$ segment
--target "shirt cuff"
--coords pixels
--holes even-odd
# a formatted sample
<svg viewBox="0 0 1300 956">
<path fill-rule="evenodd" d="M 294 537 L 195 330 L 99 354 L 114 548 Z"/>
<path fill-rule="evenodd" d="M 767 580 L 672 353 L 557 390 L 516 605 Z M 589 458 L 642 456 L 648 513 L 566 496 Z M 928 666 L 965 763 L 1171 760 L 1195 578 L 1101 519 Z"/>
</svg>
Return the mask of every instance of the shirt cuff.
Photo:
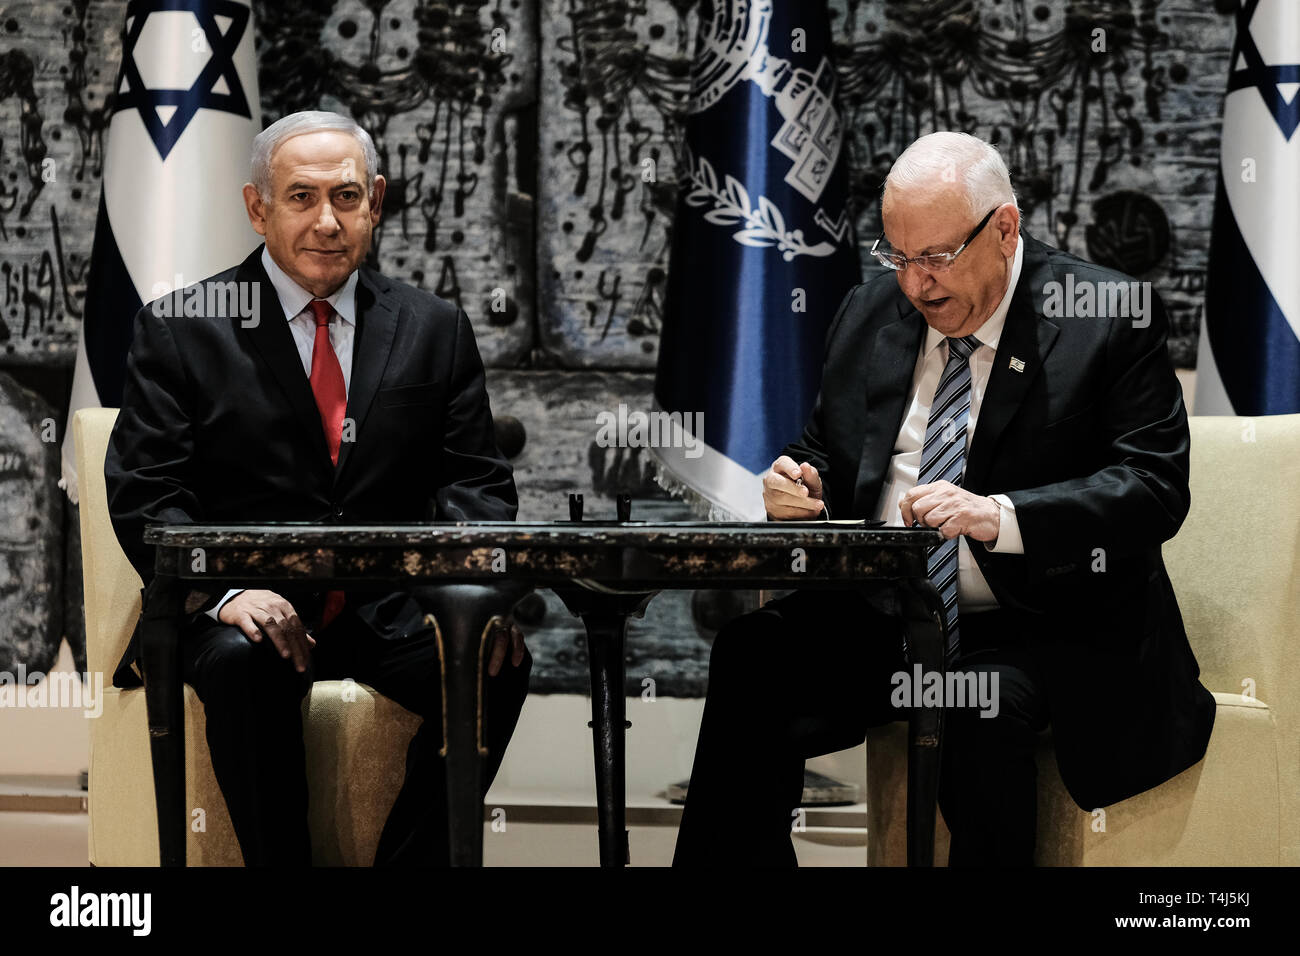
<svg viewBox="0 0 1300 956">
<path fill-rule="evenodd" d="M 246 589 L 234 589 L 228 591 L 215 606 L 204 612 L 215 621 L 219 621 L 219 613 L 224 604 L 236 595 Z"/>
<path fill-rule="evenodd" d="M 1024 554 L 1024 548 L 1014 505 L 1005 494 L 996 494 L 989 496 L 999 505 L 999 536 L 994 543 L 984 542 L 985 549 L 993 553 L 1012 554 Z"/>
</svg>

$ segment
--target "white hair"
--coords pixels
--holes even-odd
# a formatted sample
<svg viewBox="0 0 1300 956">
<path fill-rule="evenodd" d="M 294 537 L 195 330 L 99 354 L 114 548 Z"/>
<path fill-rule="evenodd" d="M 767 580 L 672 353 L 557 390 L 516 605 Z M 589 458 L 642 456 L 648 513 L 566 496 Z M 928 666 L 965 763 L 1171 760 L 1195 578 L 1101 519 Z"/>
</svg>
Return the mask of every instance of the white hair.
<svg viewBox="0 0 1300 956">
<path fill-rule="evenodd" d="M 969 134 L 949 131 L 939 131 L 921 137 L 912 143 L 895 161 L 886 178 L 883 192 L 887 194 L 892 190 L 905 191 L 914 186 L 932 186 L 939 181 L 961 183 L 971 217 L 978 219 L 991 209 L 1008 202 L 1018 204 L 1005 163 L 994 146 Z"/>
<path fill-rule="evenodd" d="M 366 169 L 368 193 L 373 193 L 378 167 L 377 151 L 370 135 L 353 120 L 340 114 L 326 111 L 300 111 L 281 118 L 259 133 L 253 140 L 250 161 L 251 180 L 265 203 L 271 199 L 271 162 L 275 150 L 286 141 L 296 136 L 319 131 L 330 130 L 345 132 L 353 136 L 361 146 Z"/>
</svg>

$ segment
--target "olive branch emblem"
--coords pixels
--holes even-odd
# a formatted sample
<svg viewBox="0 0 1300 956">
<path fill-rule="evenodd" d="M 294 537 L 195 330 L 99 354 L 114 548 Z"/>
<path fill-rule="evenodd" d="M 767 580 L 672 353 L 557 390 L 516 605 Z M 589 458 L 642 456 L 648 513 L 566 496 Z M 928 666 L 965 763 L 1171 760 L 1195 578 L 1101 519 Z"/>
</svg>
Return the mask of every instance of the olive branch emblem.
<svg viewBox="0 0 1300 956">
<path fill-rule="evenodd" d="M 824 241 L 810 246 L 799 229 L 788 231 L 781 211 L 765 196 L 759 194 L 757 211 L 752 206 L 750 196 L 744 185 L 729 174 L 724 176 L 723 185 L 719 186 L 717 175 L 710 162 L 703 155 L 697 158 L 686 148 L 684 155 L 689 173 L 690 189 L 685 198 L 687 205 L 697 208 L 712 204 L 712 208 L 703 214 L 706 221 L 721 226 L 744 225 L 731 236 L 741 244 L 753 247 L 776 247 L 788 263 L 800 255 L 824 257 L 835 253 L 835 245 Z"/>
</svg>

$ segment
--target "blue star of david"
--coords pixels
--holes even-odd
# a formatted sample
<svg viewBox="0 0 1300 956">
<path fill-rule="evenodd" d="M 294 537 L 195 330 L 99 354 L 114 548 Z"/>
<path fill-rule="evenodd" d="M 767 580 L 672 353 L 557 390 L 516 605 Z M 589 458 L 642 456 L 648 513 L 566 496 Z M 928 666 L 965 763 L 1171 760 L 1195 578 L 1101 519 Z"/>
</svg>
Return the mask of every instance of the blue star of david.
<svg viewBox="0 0 1300 956">
<path fill-rule="evenodd" d="M 122 77 L 114 104 L 115 111 L 136 108 L 161 158 L 165 160 L 189 123 L 201 109 L 220 110 L 251 119 L 251 112 L 232 58 L 250 18 L 250 8 L 232 0 L 131 0 L 126 11 L 130 26 L 123 38 Z M 189 89 L 150 89 L 144 84 L 134 59 L 135 46 L 151 13 L 187 11 L 193 14 L 204 33 L 211 56 Z M 175 110 L 165 124 L 158 114 L 158 106 L 176 106 Z M 232 21 L 224 34 L 219 30 L 216 16 L 228 17 Z M 227 93 L 214 92 L 214 85 L 224 77 Z"/>
<path fill-rule="evenodd" d="M 1245 61 L 1245 69 L 1230 71 L 1228 92 L 1253 86 L 1257 89 L 1286 140 L 1290 138 L 1300 124 L 1300 93 L 1295 94 L 1288 105 L 1277 88 L 1277 83 L 1300 82 L 1300 64 L 1264 64 L 1250 30 L 1250 24 L 1258 8 L 1259 0 L 1246 0 L 1237 13 L 1237 37 L 1231 63 L 1235 64 L 1239 57 Z"/>
</svg>

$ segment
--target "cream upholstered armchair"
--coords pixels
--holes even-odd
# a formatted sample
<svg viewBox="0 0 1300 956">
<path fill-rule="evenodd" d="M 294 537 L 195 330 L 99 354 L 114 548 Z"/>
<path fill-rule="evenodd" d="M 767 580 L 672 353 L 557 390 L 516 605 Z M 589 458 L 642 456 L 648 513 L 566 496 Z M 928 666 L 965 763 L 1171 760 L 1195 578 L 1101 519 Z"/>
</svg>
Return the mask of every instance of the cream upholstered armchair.
<svg viewBox="0 0 1300 956">
<path fill-rule="evenodd" d="M 140 580 L 118 544 L 108 516 L 103 465 L 108 441 L 116 415 L 115 408 L 77 411 L 72 424 L 79 481 L 88 669 L 105 676 L 102 714 L 90 722 L 89 859 L 94 866 L 158 866 L 159 850 L 144 690 L 106 686 L 127 645 L 140 609 Z M 365 685 L 323 680 L 315 683 L 303 703 L 313 861 L 318 865 L 370 865 L 386 818 L 403 780 L 406 748 L 421 719 Z M 184 686 L 186 797 L 192 819 L 186 843 L 189 865 L 242 865 L 242 857 L 212 766 L 206 742 L 204 708 L 191 686 Z"/>
<path fill-rule="evenodd" d="M 1300 598 L 1300 414 L 1252 418 L 1198 417 L 1191 418 L 1191 510 L 1178 535 L 1164 546 L 1164 555 L 1204 685 L 1215 694 L 1216 723 L 1203 760 L 1159 787 L 1105 808 L 1104 824 L 1075 805 L 1061 784 L 1048 734 L 1040 745 L 1037 862 L 1042 865 L 1300 865 Z M 906 728 L 901 723 L 873 729 L 867 740 L 868 865 L 902 865 L 905 857 Z M 940 816 L 936 831 L 936 863 L 947 859 L 948 832 Z"/>
</svg>

